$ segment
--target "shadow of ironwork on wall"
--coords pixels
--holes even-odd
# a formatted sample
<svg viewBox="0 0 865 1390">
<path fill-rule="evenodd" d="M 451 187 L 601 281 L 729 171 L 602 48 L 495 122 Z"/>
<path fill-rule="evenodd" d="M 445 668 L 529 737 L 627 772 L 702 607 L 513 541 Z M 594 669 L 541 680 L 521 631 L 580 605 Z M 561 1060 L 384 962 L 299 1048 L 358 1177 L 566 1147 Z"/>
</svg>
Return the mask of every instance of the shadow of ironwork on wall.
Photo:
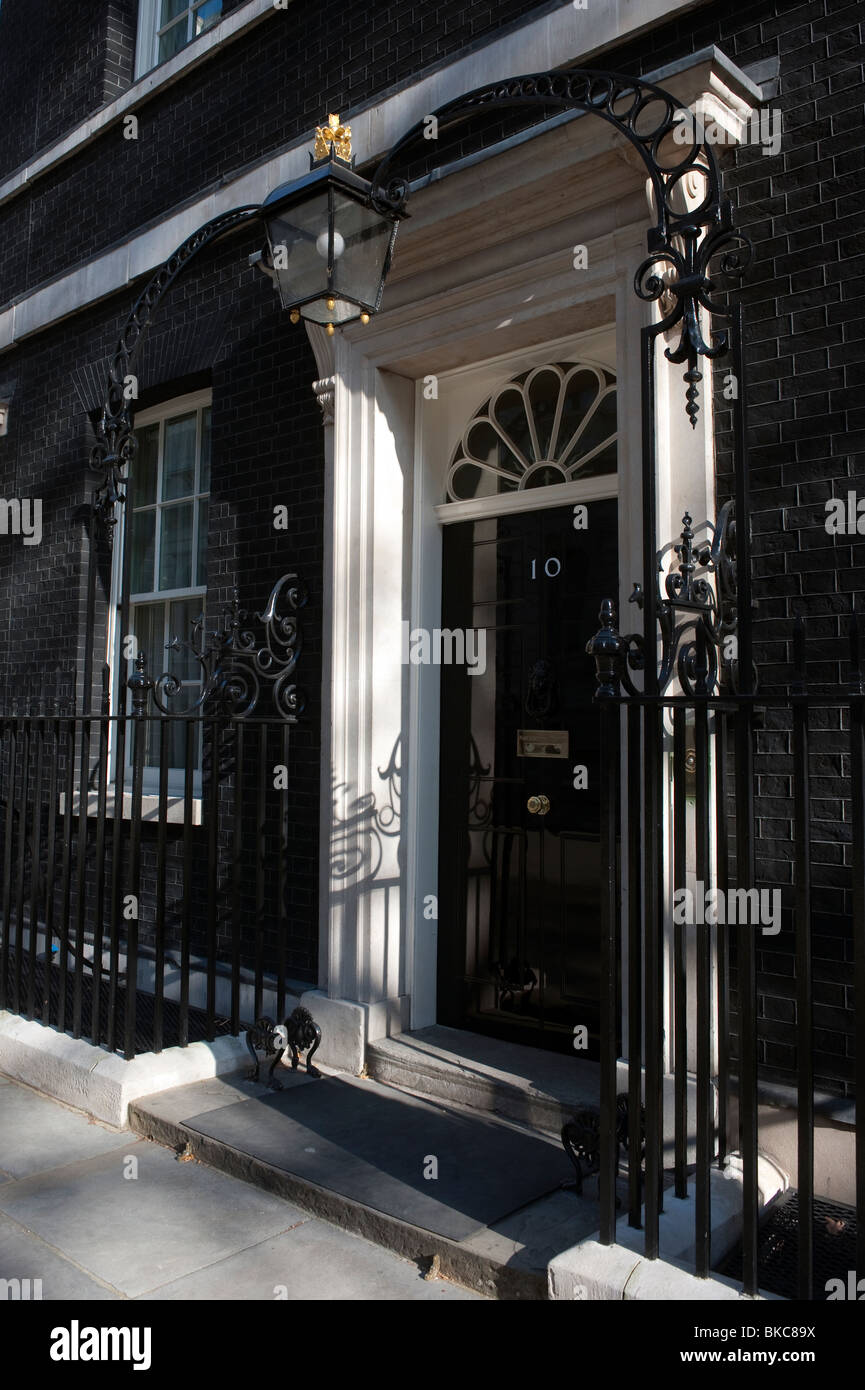
<svg viewBox="0 0 865 1390">
<path fill-rule="evenodd" d="M 387 842 L 399 839 L 401 825 L 401 732 L 397 737 L 385 766 L 376 769 L 384 786 L 380 792 L 370 791 L 352 800 L 348 798 L 349 784 L 333 782 L 333 792 L 330 849 L 330 870 L 331 892 L 337 895 L 367 890 L 375 883 L 394 882 L 394 877 L 388 873 L 383 880 L 379 878 L 383 867 Z M 401 851 L 398 847 L 396 856 L 397 864 L 401 866 Z M 340 815 L 341 801 L 345 814 Z"/>
</svg>

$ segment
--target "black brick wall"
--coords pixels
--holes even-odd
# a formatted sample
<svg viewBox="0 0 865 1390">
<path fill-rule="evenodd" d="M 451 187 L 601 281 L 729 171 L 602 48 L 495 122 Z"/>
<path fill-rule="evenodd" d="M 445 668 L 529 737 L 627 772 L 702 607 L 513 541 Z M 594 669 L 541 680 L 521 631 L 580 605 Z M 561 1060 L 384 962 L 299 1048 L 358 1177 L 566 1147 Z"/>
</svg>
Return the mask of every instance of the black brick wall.
<svg viewBox="0 0 865 1390">
<path fill-rule="evenodd" d="M 154 334 L 185 343 L 212 312 L 225 305 L 212 373 L 212 480 L 208 561 L 207 628 L 217 627 L 237 583 L 241 606 L 252 615 L 261 610 L 275 581 L 286 571 L 300 570 L 310 594 L 301 616 L 304 644 L 297 680 L 308 696 L 306 712 L 291 734 L 289 840 L 285 901 L 288 925 L 285 965 L 291 978 L 313 984 L 317 976 L 317 911 L 322 589 L 323 446 L 321 415 L 310 388 L 318 372 L 304 330 L 289 328 L 268 280 L 246 264 L 260 240 L 235 238 L 208 249 L 170 291 L 154 324 Z M 0 709 L 38 710 L 40 699 L 71 694 L 83 669 L 87 554 L 85 508 L 96 479 L 88 470 L 89 423 L 73 383 L 72 365 L 100 361 L 111 350 L 129 307 L 124 295 L 35 339 L 15 354 L 16 394 L 10 434 L 0 441 L 0 473 L 4 497 L 43 497 L 43 543 L 25 548 L 20 537 L 0 536 L 0 601 L 4 615 L 0 649 Z M 221 788 L 218 945 L 224 959 L 230 952 L 231 769 Z M 245 805 L 244 888 L 241 905 L 243 963 L 251 969 L 255 836 L 252 775 Z M 143 943 L 153 943 L 156 883 L 154 826 L 143 827 L 140 932 Z M 183 890 L 181 828 L 168 831 L 168 939 L 177 943 Z M 204 830 L 196 830 L 192 953 L 206 948 L 206 843 Z M 276 966 L 276 882 L 268 870 L 265 969 Z M 149 377 L 143 405 L 190 390 L 190 382 L 159 378 Z M 96 686 L 107 599 L 107 569 L 101 568 L 97 595 Z M 277 862 L 278 793 L 268 790 L 269 863 Z M 273 505 L 288 507 L 288 530 L 273 529 Z M 244 759 L 255 768 L 258 728 L 248 734 Z M 280 745 L 271 731 L 268 767 L 280 760 Z M 92 886 L 94 844 L 91 832 L 87 874 Z M 258 713 L 273 714 L 265 689 Z"/>
<path fill-rule="evenodd" d="M 318 8 L 297 2 L 271 16 L 188 76 L 138 109 L 139 139 L 127 140 L 120 120 L 82 151 L 36 181 L 31 192 L 0 208 L 0 305 L 114 243 L 135 228 L 156 220 L 173 206 L 310 131 L 330 111 L 347 111 L 376 93 L 409 79 L 419 68 L 451 55 L 529 11 L 523 0 L 445 5 L 378 4 L 371 10 L 365 0 L 350 0 L 341 7 L 339 24 L 324 23 Z M 0 171 L 16 167 L 34 151 L 22 137 L 10 102 L 12 152 L 7 159 L 0 143 Z M 7 0 L 0 9 L 0 26 L 7 3 L 15 14 L 27 0 Z M 69 126 L 69 112 L 64 108 L 55 120 Z M 37 59 L 30 53 L 28 82 Z M 87 114 L 90 108 L 76 110 L 76 120 Z"/>
<path fill-rule="evenodd" d="M 776 158 L 746 147 L 724 158 L 738 223 L 753 240 L 756 255 L 743 292 L 747 322 L 757 656 L 764 685 L 789 680 L 793 617 L 808 618 L 809 679 L 828 691 L 846 679 L 845 621 L 865 576 L 862 538 L 830 537 L 823 524 L 827 497 L 865 488 L 863 389 L 863 84 L 860 4 L 815 0 L 802 4 L 757 0 L 746 8 L 728 1 L 704 5 L 593 61 L 623 71 L 645 73 L 714 42 L 742 67 L 778 58 L 783 136 Z M 558 7 L 519 3 L 377 4 L 348 0 L 333 26 L 312 6 L 297 4 L 277 13 L 141 110 L 138 143 L 114 129 L 0 209 L 0 304 L 95 253 L 243 166 L 307 132 L 329 109 L 345 112 L 520 19 Z M 118 298 L 0 357 L 0 376 L 17 379 L 11 436 L 0 444 L 5 495 L 42 489 L 52 538 L 34 555 L 0 541 L 0 580 L 15 641 L 0 656 L 0 673 L 36 674 L 58 643 L 72 649 L 77 640 L 80 570 L 84 429 L 68 384 L 68 365 L 104 354 L 129 296 Z M 206 312 L 208 292 L 239 306 L 254 301 L 260 315 L 214 371 L 215 406 L 232 449 L 210 554 L 238 564 L 250 589 L 269 491 L 242 496 L 244 470 L 262 466 L 275 487 L 297 474 L 298 535 L 312 538 L 320 477 L 320 437 L 307 387 L 316 372 L 310 355 L 273 315 L 269 287 L 228 274 L 217 292 L 200 267 L 172 303 L 171 313 Z M 839 731 L 828 714 L 814 734 L 813 787 L 816 1000 L 821 1049 L 817 1083 L 843 1091 L 852 1081 L 848 767 Z M 66 38 L 49 41 L 46 74 L 64 45 L 75 55 L 71 87 L 38 76 L 29 2 L 3 0 L 0 115 L 0 167 L 12 168 L 112 93 L 105 81 L 123 84 L 123 65 L 97 56 L 107 6 L 72 4 Z M 790 729 L 783 719 L 769 720 L 757 739 L 761 882 L 783 886 L 788 907 L 792 876 Z M 795 1057 L 794 961 L 787 930 L 760 950 L 761 1056 L 768 1072 L 788 1076 Z M 730 491 L 730 418 L 719 399 L 719 490 Z M 282 465 L 273 438 L 292 439 Z M 493 120 L 481 138 L 491 140 L 504 124 Z"/>
<path fill-rule="evenodd" d="M 126 89 L 131 81 L 137 0 L 37 0 L 5 0 L 0 7 L 0 178 L 18 167 L 36 153 L 57 141 L 71 128 Z"/>
</svg>

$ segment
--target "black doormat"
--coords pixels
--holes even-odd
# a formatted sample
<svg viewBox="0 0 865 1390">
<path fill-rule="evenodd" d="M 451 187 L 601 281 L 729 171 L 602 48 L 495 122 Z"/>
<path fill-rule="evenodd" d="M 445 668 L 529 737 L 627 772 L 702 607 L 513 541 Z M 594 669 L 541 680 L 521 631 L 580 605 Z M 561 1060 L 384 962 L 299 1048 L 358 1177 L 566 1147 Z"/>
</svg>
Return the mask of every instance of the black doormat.
<svg viewBox="0 0 865 1390">
<path fill-rule="evenodd" d="M 185 1120 L 186 1126 L 255 1158 L 398 1219 L 458 1241 L 554 1189 L 574 1175 L 561 1147 L 482 1116 L 468 1116 L 358 1078 L 324 1077 L 310 1084 L 289 1085 L 285 1091 L 238 1103 Z"/>
<path fill-rule="evenodd" d="M 758 1280 L 760 1289 L 791 1299 L 798 1299 L 798 1252 L 799 1208 L 798 1191 L 790 1190 L 771 1207 L 760 1227 L 758 1242 Z M 826 1286 L 829 1280 L 841 1279 L 846 1291 L 848 1271 L 856 1270 L 856 1215 L 853 1207 L 815 1197 L 813 1204 L 813 1292 L 815 1301 L 825 1301 L 828 1296 Z M 718 1268 L 717 1272 L 740 1281 L 743 1271 L 742 1248 L 740 1243 Z"/>
</svg>

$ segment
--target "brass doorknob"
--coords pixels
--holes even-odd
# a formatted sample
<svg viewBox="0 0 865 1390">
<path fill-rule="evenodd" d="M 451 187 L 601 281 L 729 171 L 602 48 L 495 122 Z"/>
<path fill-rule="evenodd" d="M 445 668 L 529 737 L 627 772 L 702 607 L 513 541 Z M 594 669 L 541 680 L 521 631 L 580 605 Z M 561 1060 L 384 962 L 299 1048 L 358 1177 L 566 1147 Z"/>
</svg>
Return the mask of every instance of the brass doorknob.
<svg viewBox="0 0 865 1390">
<path fill-rule="evenodd" d="M 527 808 L 530 814 L 544 816 L 550 811 L 550 802 L 547 796 L 543 795 L 534 795 L 529 798 L 527 802 Z"/>
</svg>

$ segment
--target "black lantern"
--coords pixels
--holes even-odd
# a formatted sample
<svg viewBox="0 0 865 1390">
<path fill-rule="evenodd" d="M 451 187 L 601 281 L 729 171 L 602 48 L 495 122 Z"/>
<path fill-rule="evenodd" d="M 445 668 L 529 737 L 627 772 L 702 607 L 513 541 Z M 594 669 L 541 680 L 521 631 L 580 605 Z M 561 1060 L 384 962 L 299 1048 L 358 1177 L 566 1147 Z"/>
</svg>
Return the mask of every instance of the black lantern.
<svg viewBox="0 0 865 1390">
<path fill-rule="evenodd" d="M 293 323 L 302 318 L 327 326 L 327 331 L 359 319 L 365 324 L 380 305 L 400 218 L 407 215 L 402 209 L 378 209 L 371 200 L 371 184 L 354 171 L 349 127 L 341 125 L 338 115 L 330 115 L 328 126 L 318 128 L 308 176 L 274 190 L 261 206 L 268 237 L 268 269 L 277 285 L 284 308 L 290 311 Z"/>
</svg>

